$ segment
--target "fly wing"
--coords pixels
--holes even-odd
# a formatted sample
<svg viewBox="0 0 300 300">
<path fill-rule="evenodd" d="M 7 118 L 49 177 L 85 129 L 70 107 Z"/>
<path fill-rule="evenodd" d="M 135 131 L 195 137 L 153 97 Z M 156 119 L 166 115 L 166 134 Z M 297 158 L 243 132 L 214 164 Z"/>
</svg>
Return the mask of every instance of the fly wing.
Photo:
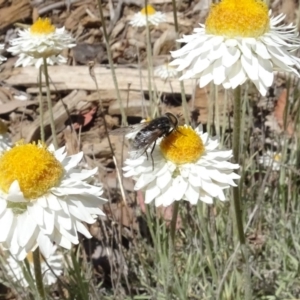
<svg viewBox="0 0 300 300">
<path fill-rule="evenodd" d="M 118 128 L 113 130 L 108 133 L 111 135 L 125 135 L 129 133 L 135 132 L 135 131 L 137 132 L 144 128 L 144 127 L 148 125 L 149 122 L 145 122 L 141 123 L 128 126 Z"/>
<path fill-rule="evenodd" d="M 130 149 L 129 153 L 131 159 L 136 159 L 138 158 L 145 153 L 150 146 L 155 142 L 160 135 L 161 131 L 158 129 L 154 129 L 156 130 L 148 131 L 141 131 L 139 132 L 139 136 L 134 139 L 130 145 L 131 147 L 131 151 Z"/>
</svg>

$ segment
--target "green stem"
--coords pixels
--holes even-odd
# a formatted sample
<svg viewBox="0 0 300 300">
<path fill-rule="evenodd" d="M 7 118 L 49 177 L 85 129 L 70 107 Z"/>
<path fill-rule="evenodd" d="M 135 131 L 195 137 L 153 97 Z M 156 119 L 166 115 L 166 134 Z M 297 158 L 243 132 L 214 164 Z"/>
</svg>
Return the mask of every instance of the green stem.
<svg viewBox="0 0 300 300">
<path fill-rule="evenodd" d="M 241 127 L 241 88 L 239 85 L 234 91 L 234 114 L 233 137 L 233 153 L 235 162 L 239 164 L 240 154 L 240 139 L 241 131 L 240 133 Z M 237 225 L 238 233 L 239 240 L 241 244 L 245 244 L 245 239 L 243 225 L 242 216 L 242 212 L 240 202 L 240 192 L 239 185 L 233 188 L 234 205 L 235 217 Z"/>
<path fill-rule="evenodd" d="M 174 257 L 175 249 L 175 237 L 177 220 L 179 208 L 179 201 L 175 201 L 173 204 L 173 208 L 172 219 L 170 225 L 169 247 L 168 262 L 168 268 L 167 289 L 167 293 L 169 293 L 172 289 L 172 284 L 174 283 L 170 282 L 173 280 L 174 276 L 175 256 Z M 165 298 L 168 299 L 168 297 Z"/>
<path fill-rule="evenodd" d="M 251 279 L 251 272 L 249 264 L 249 257 L 243 225 L 243 214 L 241 206 L 240 195 L 240 182 L 238 186 L 233 188 L 233 197 L 235 217 L 238 232 L 238 236 L 241 247 L 241 253 L 244 261 L 243 274 L 245 284 L 244 286 L 245 296 L 245 300 L 252 300 Z M 234 158 L 236 163 L 239 163 L 240 159 L 241 127 L 241 86 L 238 86 L 234 91 L 234 113 L 233 136 L 233 152 Z"/>
<path fill-rule="evenodd" d="M 212 253 L 210 240 L 208 232 L 207 227 L 206 219 L 205 219 L 203 210 L 205 207 L 202 202 L 199 201 L 197 208 L 199 218 L 202 229 L 204 233 L 204 235 L 203 235 L 205 243 L 206 249 L 208 256 L 208 265 L 212 275 L 215 285 L 217 285 L 218 281 L 218 277 L 216 269 L 213 261 L 213 257 Z"/>
<path fill-rule="evenodd" d="M 148 6 L 147 8 L 148 2 L 149 1 L 145 0 L 145 4 L 146 22 L 146 30 L 147 46 L 146 51 L 147 49 L 147 56 L 148 66 L 147 70 L 148 76 L 148 89 L 149 93 L 150 109 L 150 114 L 151 118 L 155 118 L 155 114 L 154 116 L 156 102 L 154 98 L 153 100 L 152 83 L 151 81 L 153 77 L 154 79 L 153 73 L 153 69 L 152 52 L 151 45 L 150 26 L 148 20 Z"/>
<path fill-rule="evenodd" d="M 189 111 L 186 98 L 184 85 L 183 81 L 180 81 L 180 86 L 182 102 L 183 110 L 185 121 L 186 124 L 189 124 Z M 177 17 L 177 13 L 176 0 L 172 0 L 173 12 L 174 24 L 177 40 L 179 37 L 179 29 Z M 180 49 L 180 45 L 177 41 L 176 43 L 176 49 Z M 182 72 L 178 72 L 180 73 L 177 75 L 181 76 Z"/>
<path fill-rule="evenodd" d="M 281 157 L 281 162 L 285 162 L 286 161 L 287 151 L 287 135 L 288 123 L 288 119 L 290 112 L 289 97 L 291 84 L 291 80 L 290 77 L 289 77 L 286 83 L 287 88 L 286 89 L 286 101 L 283 116 L 283 124 L 284 132 L 283 141 L 282 139 L 283 144 L 281 152 L 282 156 Z M 280 187 L 283 187 L 285 185 L 286 179 L 286 168 L 282 167 L 281 169 L 280 167 L 280 172 L 279 183 Z"/>
<path fill-rule="evenodd" d="M 42 65 L 39 69 L 39 101 L 40 119 L 40 129 L 41 141 L 44 142 L 45 142 L 45 138 L 44 123 L 44 118 L 43 105 L 43 101 L 42 84 Z"/>
<path fill-rule="evenodd" d="M 46 298 L 43 282 L 43 279 L 41 269 L 41 265 L 39 248 L 38 248 L 34 251 L 33 252 L 33 256 L 34 270 L 35 278 L 37 289 L 41 299 L 45 300 Z"/>
<path fill-rule="evenodd" d="M 45 79 L 46 87 L 47 100 L 49 113 L 50 120 L 50 124 L 53 140 L 53 144 L 56 150 L 58 147 L 57 137 L 56 134 L 55 125 L 53 112 L 51 98 L 49 80 L 48 67 L 46 58 L 43 58 L 43 63 Z"/>
<path fill-rule="evenodd" d="M 98 4 L 99 13 L 100 13 L 101 22 L 103 30 L 103 33 L 105 41 L 108 59 L 115 88 L 117 97 L 117 100 L 119 105 L 122 118 L 122 125 L 126 125 L 127 121 L 125 111 L 122 102 L 119 89 L 118 87 L 118 83 L 117 79 L 113 62 L 112 55 L 109 43 L 109 36 L 106 29 L 105 21 L 103 13 L 102 4 L 102 0 L 97 0 Z"/>
<path fill-rule="evenodd" d="M 172 218 L 170 226 L 170 233 L 171 241 L 175 246 L 175 236 L 177 220 L 179 208 L 179 201 L 175 201 L 173 204 L 173 209 Z"/>
</svg>

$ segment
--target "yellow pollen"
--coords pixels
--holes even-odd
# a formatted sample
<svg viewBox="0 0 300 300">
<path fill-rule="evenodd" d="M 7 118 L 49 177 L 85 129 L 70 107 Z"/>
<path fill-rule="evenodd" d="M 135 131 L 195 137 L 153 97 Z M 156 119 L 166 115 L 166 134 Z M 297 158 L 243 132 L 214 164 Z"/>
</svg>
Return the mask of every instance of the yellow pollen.
<svg viewBox="0 0 300 300">
<path fill-rule="evenodd" d="M 210 13 L 206 20 L 205 26 L 206 33 L 216 35 L 232 38 L 243 37 L 252 37 L 256 38 L 269 31 L 270 25 L 270 20 L 268 14 L 268 7 L 263 1 L 259 0 L 224 0 L 219 3 L 212 5 Z"/>
<path fill-rule="evenodd" d="M 6 124 L 1 120 L 0 121 L 0 134 L 2 135 L 6 133 L 7 133 L 8 129 Z"/>
<path fill-rule="evenodd" d="M 47 193 L 49 189 L 57 185 L 60 181 L 64 173 L 64 169 L 60 162 L 55 158 L 54 154 L 49 151 L 44 144 L 28 144 L 18 143 L 15 147 L 5 152 L 0 158 L 0 189 L 6 193 L 8 193 L 10 186 L 16 179 L 25 198 L 29 200 L 29 201 L 37 198 Z"/>
<path fill-rule="evenodd" d="M 140 11 L 142 15 L 145 15 L 146 17 L 146 8 L 147 6 L 147 13 L 148 15 L 152 15 L 156 13 L 156 10 L 153 8 L 154 7 L 148 4 L 146 7 L 145 7 Z"/>
<path fill-rule="evenodd" d="M 161 140 L 160 147 L 162 153 L 166 159 L 171 161 L 176 164 L 192 163 L 198 160 L 204 152 L 205 150 L 204 144 L 198 134 L 190 127 L 178 126 L 179 127 Z"/>
<path fill-rule="evenodd" d="M 55 32 L 55 26 L 51 24 L 51 22 L 48 18 L 42 19 L 43 18 L 38 18 L 38 19 L 30 28 L 30 33 L 37 35 L 50 34 L 54 32 Z"/>
</svg>

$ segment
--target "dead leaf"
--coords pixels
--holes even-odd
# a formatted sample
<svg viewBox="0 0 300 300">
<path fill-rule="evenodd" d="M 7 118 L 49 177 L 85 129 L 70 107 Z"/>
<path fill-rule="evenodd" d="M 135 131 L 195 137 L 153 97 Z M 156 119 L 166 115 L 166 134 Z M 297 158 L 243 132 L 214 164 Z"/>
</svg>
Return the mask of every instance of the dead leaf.
<svg viewBox="0 0 300 300">
<path fill-rule="evenodd" d="M 13 5 L 1 8 L 0 13 L 0 17 L 1 21 L 0 28 L 2 30 L 8 26 L 16 22 L 26 20 L 30 18 L 31 16 L 32 7 L 29 0 L 17 0 Z"/>
<path fill-rule="evenodd" d="M 171 28 L 166 31 L 155 41 L 153 49 L 153 56 L 156 56 L 160 54 L 168 54 L 175 44 L 176 37 L 176 33 L 174 29 L 172 28 Z M 162 53 L 162 50 L 164 50 L 164 53 Z"/>
<path fill-rule="evenodd" d="M 6 103 L 0 105 L 0 115 L 2 114 L 6 114 L 11 112 L 18 108 L 23 107 L 30 106 L 28 105 L 38 104 L 38 101 L 27 101 L 13 100 Z"/>
<path fill-rule="evenodd" d="M 283 129 L 284 125 L 284 113 L 286 105 L 287 99 L 287 89 L 284 89 L 280 95 L 277 101 L 274 112 L 274 116 L 279 126 Z M 293 121 L 292 121 L 290 116 L 288 116 L 287 123 L 287 127 L 286 132 L 289 136 L 293 135 L 294 131 L 294 126 Z"/>
<path fill-rule="evenodd" d="M 110 38 L 111 40 L 115 38 L 124 30 L 125 26 L 125 22 L 121 21 L 119 22 L 118 22 L 116 26 L 113 28 Z"/>
<path fill-rule="evenodd" d="M 67 126 L 63 131 L 64 141 L 65 139 L 65 144 L 67 152 L 68 155 L 72 155 L 76 154 L 80 151 L 79 147 L 80 148 L 76 132 L 74 131 L 76 130 L 72 130 L 70 126 Z"/>
<path fill-rule="evenodd" d="M 137 222 L 136 219 L 135 214 L 132 209 L 131 207 L 126 206 L 123 204 L 116 204 L 112 203 L 110 206 L 111 211 L 114 221 L 127 227 L 131 227 L 131 225 L 134 230 L 138 230 L 139 227 Z"/>
<path fill-rule="evenodd" d="M 84 127 L 90 123 L 92 121 L 97 110 L 97 107 L 93 107 L 90 111 L 82 115 L 79 115 L 83 117 L 83 122 L 82 124 L 78 123 L 77 122 L 73 123 L 73 128 L 76 130 L 80 128 L 80 127 Z"/>
</svg>

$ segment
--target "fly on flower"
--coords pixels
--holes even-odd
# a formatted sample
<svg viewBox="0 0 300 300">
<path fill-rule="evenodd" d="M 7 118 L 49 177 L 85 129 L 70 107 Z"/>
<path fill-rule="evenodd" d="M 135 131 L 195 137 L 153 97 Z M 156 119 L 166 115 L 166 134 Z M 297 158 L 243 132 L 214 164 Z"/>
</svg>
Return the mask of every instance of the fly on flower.
<svg viewBox="0 0 300 300">
<path fill-rule="evenodd" d="M 131 177 L 136 181 L 134 190 L 141 190 L 145 192 L 145 203 L 149 203 L 154 200 L 156 206 L 168 206 L 176 201 L 183 200 L 187 200 L 194 206 L 199 200 L 209 204 L 213 204 L 213 199 L 218 197 L 222 202 L 226 200 L 225 190 L 232 186 L 236 186 L 235 180 L 241 177 L 233 171 L 239 168 L 239 165 L 230 163 L 229 160 L 232 156 L 232 150 L 223 150 L 219 149 L 219 141 L 215 138 L 209 137 L 208 133 L 204 133 L 201 125 L 194 129 L 189 125 L 180 126 L 164 137 L 157 140 L 157 145 L 153 151 L 153 157 L 155 161 L 154 170 L 145 155 L 136 160 L 128 158 L 125 162 L 124 173 L 124 177 Z"/>
<path fill-rule="evenodd" d="M 177 129 L 178 124 L 178 120 L 176 116 L 169 112 L 164 115 L 147 122 L 145 122 L 138 124 L 124 127 L 116 129 L 110 132 L 111 135 L 125 135 L 132 132 L 136 131 L 136 134 L 133 139 L 131 143 L 131 148 L 130 155 L 131 159 L 136 159 L 145 153 L 149 147 L 153 144 L 151 152 L 151 155 L 155 147 L 156 141 L 158 138 L 169 135 L 172 131 Z"/>
</svg>

